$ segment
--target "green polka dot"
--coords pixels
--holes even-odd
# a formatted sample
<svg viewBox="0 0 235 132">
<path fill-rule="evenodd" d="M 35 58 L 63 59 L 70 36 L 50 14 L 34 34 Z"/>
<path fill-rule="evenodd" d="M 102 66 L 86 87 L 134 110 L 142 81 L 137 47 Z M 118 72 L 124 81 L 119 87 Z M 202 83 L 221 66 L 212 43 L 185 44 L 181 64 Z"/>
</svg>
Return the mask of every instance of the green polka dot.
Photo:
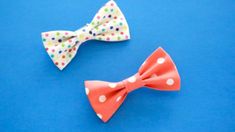
<svg viewBox="0 0 235 132">
<path fill-rule="evenodd" d="M 112 12 L 115 10 L 113 9 L 109 10 Z"/>
<path fill-rule="evenodd" d="M 95 23 L 93 22 L 90 24 L 95 25 Z"/>
<path fill-rule="evenodd" d="M 105 8 L 104 11 L 107 12 L 108 10 L 108 8 Z"/>
<path fill-rule="evenodd" d="M 58 36 L 61 34 L 58 32 L 55 34 Z"/>
<path fill-rule="evenodd" d="M 43 42 L 47 41 L 45 40 L 47 39 L 43 39 Z"/>
<path fill-rule="evenodd" d="M 70 53 L 69 55 L 70 59 L 72 56 Z"/>
<path fill-rule="evenodd" d="M 124 24 L 121 22 L 118 24 L 121 26 Z"/>
<path fill-rule="evenodd" d="M 119 36 L 116 38 L 119 40 L 122 38 Z"/>
<path fill-rule="evenodd" d="M 70 46 L 72 45 L 68 45 L 68 48 L 72 47 Z"/>
<path fill-rule="evenodd" d="M 52 58 L 55 56 L 52 54 L 51 57 Z"/>
<path fill-rule="evenodd" d="M 105 30 L 106 29 L 102 29 L 103 33 Z"/>
<path fill-rule="evenodd" d="M 101 40 L 103 38 L 100 37 L 97 39 Z"/>
<path fill-rule="evenodd" d="M 66 44 L 62 43 L 62 47 L 66 46 L 64 45 Z"/>
</svg>

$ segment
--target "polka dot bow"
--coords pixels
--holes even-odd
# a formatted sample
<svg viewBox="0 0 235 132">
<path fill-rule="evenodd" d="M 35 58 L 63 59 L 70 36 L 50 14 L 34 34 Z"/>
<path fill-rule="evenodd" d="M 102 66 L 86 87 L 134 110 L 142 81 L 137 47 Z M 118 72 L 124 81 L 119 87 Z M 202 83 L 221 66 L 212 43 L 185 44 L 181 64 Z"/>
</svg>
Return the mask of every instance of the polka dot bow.
<svg viewBox="0 0 235 132">
<path fill-rule="evenodd" d="M 98 12 L 95 16 L 90 24 L 88 24 L 80 29 L 73 32 L 71 31 L 51 31 L 42 33 L 42 39 L 47 52 L 52 60 L 53 60 L 54 64 L 61 70 L 66 67 L 67 64 L 73 59 L 76 54 L 79 47 L 83 42 L 90 40 L 113 41 L 122 41 L 127 40 L 131 37 L 130 36 L 128 25 L 125 18 L 123 14 L 117 5 L 113 0 L 107 2 Z"/>
<path fill-rule="evenodd" d="M 158 48 L 151 56 L 149 56 L 139 69 L 138 73 L 127 79 L 119 82 L 115 82 L 95 81 L 85 81 L 85 87 L 86 93 L 91 104 L 93 108 L 97 115 L 102 121 L 107 122 L 117 110 L 123 102 L 128 94 L 132 91 L 141 87 L 148 87 L 153 89 L 158 90 L 172 91 L 180 89 L 180 77 L 178 73 L 177 69 L 174 63 L 170 57 L 162 48 Z"/>
</svg>

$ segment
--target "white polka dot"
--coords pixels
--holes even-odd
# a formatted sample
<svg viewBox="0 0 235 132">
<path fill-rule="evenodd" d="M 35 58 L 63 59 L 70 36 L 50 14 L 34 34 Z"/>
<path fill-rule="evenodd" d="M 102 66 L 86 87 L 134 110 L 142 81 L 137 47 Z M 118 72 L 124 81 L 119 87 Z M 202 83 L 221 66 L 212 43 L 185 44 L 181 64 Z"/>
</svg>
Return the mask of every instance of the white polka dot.
<svg viewBox="0 0 235 132">
<path fill-rule="evenodd" d="M 131 77 L 127 80 L 131 83 L 134 83 L 136 81 L 136 77 L 134 76 Z"/>
<path fill-rule="evenodd" d="M 120 100 L 122 97 L 123 96 L 119 96 L 116 100 L 116 102 L 120 101 Z"/>
<path fill-rule="evenodd" d="M 158 64 L 163 64 L 165 61 L 165 59 L 163 58 L 158 58 L 157 61 Z"/>
<path fill-rule="evenodd" d="M 90 94 L 89 93 L 89 89 L 87 88 L 85 88 L 86 95 Z"/>
<path fill-rule="evenodd" d="M 118 85 L 115 83 L 110 83 L 107 85 L 111 88 L 114 88 Z"/>
<path fill-rule="evenodd" d="M 146 64 L 146 61 L 145 61 L 141 64 L 144 65 Z"/>
<path fill-rule="evenodd" d="M 102 119 L 102 115 L 98 113 L 97 112 L 97 116 L 101 119 Z"/>
<path fill-rule="evenodd" d="M 166 84 L 169 85 L 173 85 L 174 84 L 174 80 L 170 78 L 171 79 L 167 79 Z"/>
<path fill-rule="evenodd" d="M 99 95 L 99 102 L 100 102 L 102 103 L 106 101 L 106 96 L 105 95 L 101 95 L 100 97 Z"/>
</svg>

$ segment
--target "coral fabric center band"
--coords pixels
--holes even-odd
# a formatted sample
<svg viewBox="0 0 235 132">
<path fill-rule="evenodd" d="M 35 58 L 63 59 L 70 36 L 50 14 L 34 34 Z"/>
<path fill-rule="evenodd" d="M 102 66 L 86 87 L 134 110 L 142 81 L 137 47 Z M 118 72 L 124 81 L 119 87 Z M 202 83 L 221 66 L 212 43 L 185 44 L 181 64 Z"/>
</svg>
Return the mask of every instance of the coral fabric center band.
<svg viewBox="0 0 235 132">
<path fill-rule="evenodd" d="M 86 93 L 91 104 L 93 108 L 97 115 L 102 121 L 107 122 L 118 109 L 125 99 L 128 93 L 132 91 L 141 87 L 148 87 L 156 90 L 173 91 L 180 89 L 180 77 L 176 67 L 170 56 L 161 48 L 158 48 L 153 54 L 149 56 L 139 69 L 137 73 L 129 78 L 124 80 L 125 81 L 117 82 L 94 81 L 85 81 L 85 87 Z"/>
<path fill-rule="evenodd" d="M 90 40 L 113 41 L 111 42 L 118 41 L 122 41 L 130 39 L 130 37 L 129 28 L 127 23 L 125 17 L 117 5 L 113 0 L 107 2 L 98 12 L 93 19 L 91 23 L 85 26 L 74 32 L 72 31 L 51 31 L 42 33 L 42 38 L 44 46 L 51 59 L 52 59 L 55 65 L 61 70 L 67 66 L 69 62 L 73 59 L 76 54 L 79 47 L 83 42 Z"/>
<path fill-rule="evenodd" d="M 122 86 L 126 88 L 127 93 L 129 93 L 134 90 L 139 88 L 145 85 L 145 83 L 140 76 L 139 73 L 138 73 L 134 75 L 129 78 L 124 80 L 120 83 L 122 83 Z"/>
</svg>

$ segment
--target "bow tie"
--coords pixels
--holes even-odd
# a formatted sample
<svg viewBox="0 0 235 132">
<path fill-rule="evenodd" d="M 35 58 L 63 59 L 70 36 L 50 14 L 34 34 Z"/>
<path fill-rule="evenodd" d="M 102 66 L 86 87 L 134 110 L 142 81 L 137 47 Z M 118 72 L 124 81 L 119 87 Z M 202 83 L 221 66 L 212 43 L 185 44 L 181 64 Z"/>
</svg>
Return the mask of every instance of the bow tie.
<svg viewBox="0 0 235 132">
<path fill-rule="evenodd" d="M 61 70 L 73 59 L 76 54 L 79 47 L 83 42 L 90 40 L 113 41 L 122 41 L 130 39 L 130 35 L 128 25 L 125 18 L 123 14 L 117 5 L 113 0 L 111 0 L 105 4 L 98 12 L 93 19 L 91 23 L 86 25 L 78 30 L 74 31 L 51 31 L 42 33 L 42 38 L 44 46 L 51 59 L 52 59 L 55 65 Z"/>
<path fill-rule="evenodd" d="M 92 81 L 85 81 L 85 90 L 89 100 L 93 108 L 97 115 L 102 121 L 107 122 L 117 110 L 130 92 L 137 89 L 141 87 L 148 87 L 157 90 L 172 91 L 180 89 L 180 77 L 178 73 L 177 69 L 174 63 L 170 57 L 162 48 L 158 48 L 153 54 L 149 56 L 139 69 L 137 73 L 131 77 L 122 81 L 118 82 Z"/>
</svg>

